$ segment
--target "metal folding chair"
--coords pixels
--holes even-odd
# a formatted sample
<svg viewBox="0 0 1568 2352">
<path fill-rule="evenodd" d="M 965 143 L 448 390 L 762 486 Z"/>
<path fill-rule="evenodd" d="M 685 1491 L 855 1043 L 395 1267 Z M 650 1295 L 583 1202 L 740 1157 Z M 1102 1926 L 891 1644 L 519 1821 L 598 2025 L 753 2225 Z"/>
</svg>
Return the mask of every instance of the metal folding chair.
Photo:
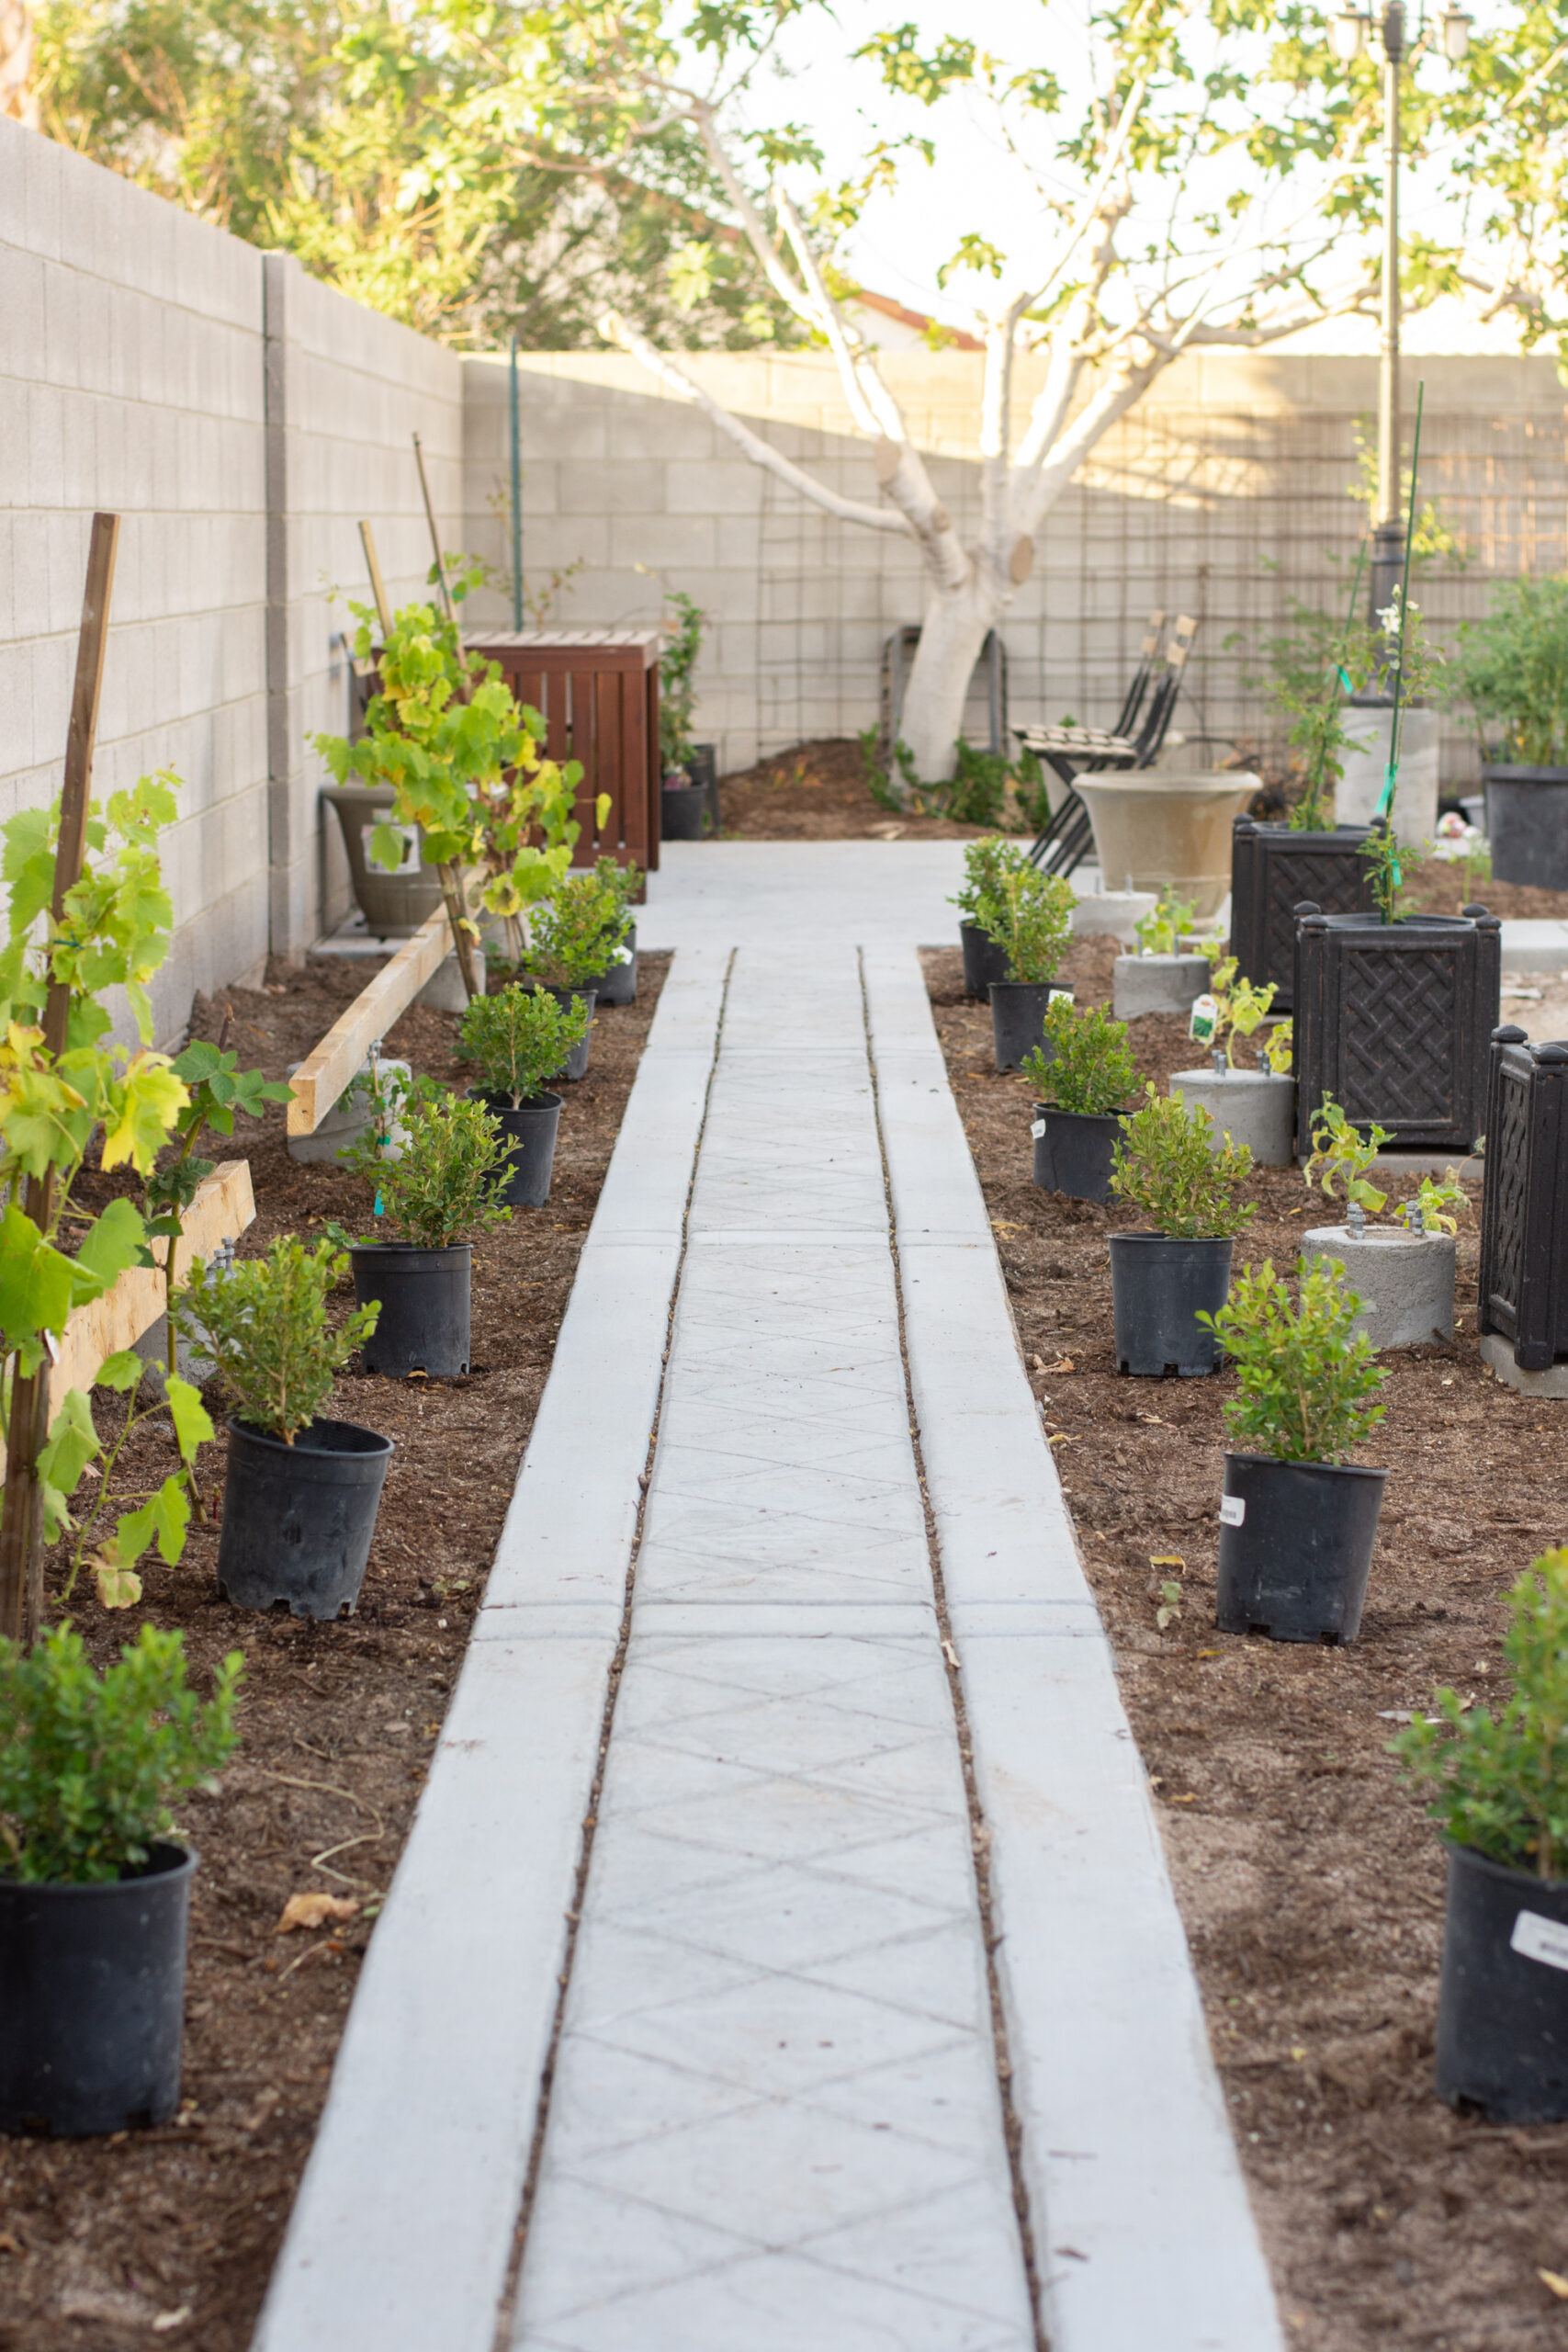
<svg viewBox="0 0 1568 2352">
<path fill-rule="evenodd" d="M 1087 806 L 1075 787 L 1077 775 L 1151 766 L 1162 748 L 1179 694 L 1184 668 L 1199 624 L 1191 616 L 1179 616 L 1166 651 L 1163 668 L 1138 735 L 1132 734 L 1153 677 L 1164 614 L 1152 615 L 1136 671 L 1125 696 L 1117 729 L 1111 732 L 1083 727 L 1029 727 L 1014 729 L 1023 746 L 1048 764 L 1066 788 L 1065 797 L 1030 849 L 1030 861 L 1054 874 L 1070 876 L 1092 846 L 1092 828 Z"/>
</svg>

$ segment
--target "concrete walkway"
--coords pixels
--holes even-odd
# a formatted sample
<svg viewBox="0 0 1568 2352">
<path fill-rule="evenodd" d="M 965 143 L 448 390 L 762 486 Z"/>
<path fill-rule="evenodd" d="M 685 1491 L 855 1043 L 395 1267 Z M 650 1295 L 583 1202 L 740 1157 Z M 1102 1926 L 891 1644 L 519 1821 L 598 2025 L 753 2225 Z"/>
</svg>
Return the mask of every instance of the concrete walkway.
<svg viewBox="0 0 1568 2352">
<path fill-rule="evenodd" d="M 942 873 L 917 844 L 903 896 L 824 876 L 817 913 L 671 888 L 643 933 L 681 934 L 474 1636 L 412 1836 L 372 1946 L 257 2343 L 266 2352 L 1277 2352 L 1280 2335 L 1144 1780 L 1016 1344 L 984 1207 L 933 1032 L 912 939 L 947 935 Z"/>
</svg>

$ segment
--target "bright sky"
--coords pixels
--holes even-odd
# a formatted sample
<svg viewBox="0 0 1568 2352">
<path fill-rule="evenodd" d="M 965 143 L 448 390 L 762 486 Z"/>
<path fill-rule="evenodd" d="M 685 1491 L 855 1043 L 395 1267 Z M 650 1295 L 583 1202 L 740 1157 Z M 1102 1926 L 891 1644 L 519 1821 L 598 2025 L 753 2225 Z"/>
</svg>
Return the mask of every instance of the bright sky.
<svg viewBox="0 0 1568 2352">
<path fill-rule="evenodd" d="M 939 162 L 933 170 L 913 158 L 905 163 L 896 194 L 874 198 L 845 247 L 846 263 L 868 287 L 959 325 L 972 325 L 974 301 L 993 301 L 999 288 L 990 278 L 957 278 L 945 296 L 936 288 L 936 271 L 964 232 L 973 230 L 999 244 L 1021 271 L 1043 266 L 1054 238 L 1025 177 L 999 139 L 990 108 L 976 95 L 957 94 L 932 111 L 886 92 L 873 62 L 851 63 L 852 51 L 877 28 L 912 19 L 927 44 L 944 34 L 963 35 L 1002 58 L 1014 71 L 1047 64 L 1080 102 L 1088 72 L 1087 0 L 836 0 L 833 17 L 814 9 L 789 28 L 780 52 L 784 74 L 765 67 L 743 103 L 744 119 L 754 124 L 791 119 L 808 125 L 825 151 L 829 179 L 850 172 L 876 136 L 907 130 L 938 137 Z M 1420 188 L 1407 171 L 1402 182 L 1405 228 L 1453 238 L 1459 233 L 1452 208 Z M 1457 349 L 1456 321 L 1444 321 L 1436 347 Z M 1336 328 L 1337 347 L 1357 346 L 1362 329 Z M 1514 331 L 1506 325 L 1485 347 L 1517 348 Z M 1495 12 L 1495 0 L 1469 0 L 1482 24 Z M 1433 60 L 1420 69 L 1428 81 L 1449 70 Z M 1049 126 L 1043 126 L 1037 157 L 1048 154 Z"/>
</svg>

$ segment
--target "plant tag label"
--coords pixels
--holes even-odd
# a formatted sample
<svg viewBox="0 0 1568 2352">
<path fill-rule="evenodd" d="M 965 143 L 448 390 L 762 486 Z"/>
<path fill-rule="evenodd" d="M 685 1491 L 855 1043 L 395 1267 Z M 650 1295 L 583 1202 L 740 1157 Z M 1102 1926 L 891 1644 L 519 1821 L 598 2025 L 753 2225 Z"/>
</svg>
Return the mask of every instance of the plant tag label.
<svg viewBox="0 0 1568 2352">
<path fill-rule="evenodd" d="M 632 951 L 623 945 L 615 949 L 611 961 L 616 965 L 627 965 L 633 960 Z"/>
<path fill-rule="evenodd" d="M 1038 1118 L 1031 1122 L 1030 1132 L 1032 1138 L 1036 1140 L 1041 1139 L 1046 1133 L 1046 1124 L 1044 1118 Z"/>
<path fill-rule="evenodd" d="M 1510 1939 L 1511 1948 L 1521 1955 L 1563 1972 L 1568 1972 L 1568 1926 L 1527 1909 L 1517 1915 Z"/>
<path fill-rule="evenodd" d="M 1070 1004 L 1075 1001 L 1074 991 L 1070 989 L 1051 987 L 1048 997 L 1048 1006 L 1062 999 Z"/>
<path fill-rule="evenodd" d="M 1232 1495 L 1222 1496 L 1219 1510 L 1219 1521 L 1223 1525 L 1237 1527 L 1244 1523 L 1246 1513 L 1246 1502 L 1243 1497 Z"/>
<path fill-rule="evenodd" d="M 1195 1000 L 1190 1010 L 1189 1035 L 1195 1042 L 1207 1043 L 1213 1039 L 1218 1016 L 1218 1007 L 1215 996 L 1206 991 Z"/>
</svg>

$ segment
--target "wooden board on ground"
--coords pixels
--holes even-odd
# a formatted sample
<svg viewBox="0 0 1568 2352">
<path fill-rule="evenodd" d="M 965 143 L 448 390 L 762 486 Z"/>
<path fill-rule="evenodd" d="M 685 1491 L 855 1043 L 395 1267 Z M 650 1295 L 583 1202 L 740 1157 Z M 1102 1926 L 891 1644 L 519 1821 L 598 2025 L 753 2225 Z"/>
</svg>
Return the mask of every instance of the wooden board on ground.
<svg viewBox="0 0 1568 2352">
<path fill-rule="evenodd" d="M 287 1132 L 291 1136 L 310 1136 L 333 1107 L 365 1061 L 371 1043 L 387 1034 L 451 951 L 451 934 L 445 909 L 434 912 L 415 934 L 402 944 L 329 1031 L 292 1077 L 293 1098 L 287 1114 Z"/>
</svg>

